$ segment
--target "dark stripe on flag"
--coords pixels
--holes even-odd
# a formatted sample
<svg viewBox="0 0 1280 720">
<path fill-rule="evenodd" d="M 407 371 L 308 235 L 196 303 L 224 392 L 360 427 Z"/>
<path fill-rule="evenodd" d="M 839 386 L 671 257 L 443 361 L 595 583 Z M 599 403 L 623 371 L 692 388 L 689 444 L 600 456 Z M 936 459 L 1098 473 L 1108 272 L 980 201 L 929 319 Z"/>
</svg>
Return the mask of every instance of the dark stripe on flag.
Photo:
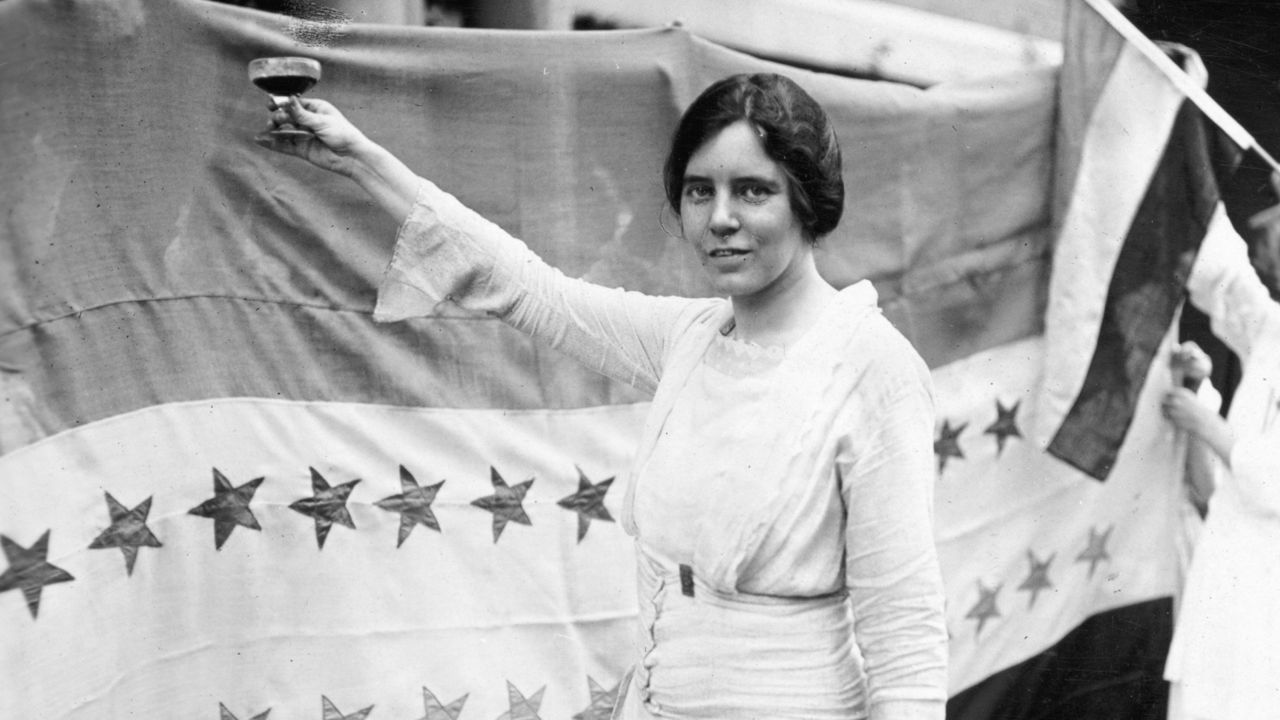
<svg viewBox="0 0 1280 720">
<path fill-rule="evenodd" d="M 947 704 L 947 720 L 1152 720 L 1166 720 L 1167 684 L 1162 678 L 1164 662 L 1172 636 L 1173 622 L 1172 599 L 1162 598 L 1093 615 L 1044 652 L 993 675 L 952 697 Z"/>
<path fill-rule="evenodd" d="M 1134 415 L 1137 401 L 1156 352 L 1182 300 L 1185 282 L 1220 196 L 1215 170 L 1228 172 L 1238 165 L 1239 150 L 1230 145 L 1236 160 L 1216 169 L 1213 161 L 1230 141 L 1190 102 L 1185 100 L 1174 122 L 1167 145 L 1131 225 L 1113 269 L 1093 357 L 1079 393 L 1048 448 L 1048 452 L 1098 480 L 1104 481 L 1113 466 Z"/>
</svg>

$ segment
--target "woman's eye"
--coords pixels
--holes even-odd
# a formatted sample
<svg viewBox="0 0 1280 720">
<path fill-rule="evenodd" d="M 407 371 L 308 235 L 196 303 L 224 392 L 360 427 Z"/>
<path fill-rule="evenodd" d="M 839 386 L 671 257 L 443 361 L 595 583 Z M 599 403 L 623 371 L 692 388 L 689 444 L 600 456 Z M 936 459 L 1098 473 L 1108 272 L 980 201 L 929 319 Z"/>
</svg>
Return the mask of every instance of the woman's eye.
<svg viewBox="0 0 1280 720">
<path fill-rule="evenodd" d="M 711 188 L 703 184 L 689 184 L 685 186 L 685 196 L 691 200 L 702 200 L 710 198 L 712 194 Z"/>
<path fill-rule="evenodd" d="M 744 199 L 754 202 L 760 202 L 766 199 L 772 194 L 769 188 L 763 185 L 753 184 L 744 186 L 740 189 L 740 193 Z"/>
</svg>

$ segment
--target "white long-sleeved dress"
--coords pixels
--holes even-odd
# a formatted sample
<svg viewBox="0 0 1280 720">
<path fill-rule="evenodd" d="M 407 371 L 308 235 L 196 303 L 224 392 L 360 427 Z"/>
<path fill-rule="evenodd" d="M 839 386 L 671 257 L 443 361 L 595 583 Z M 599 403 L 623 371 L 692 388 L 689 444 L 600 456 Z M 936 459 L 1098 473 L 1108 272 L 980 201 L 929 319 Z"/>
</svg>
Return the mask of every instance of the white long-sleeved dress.
<svg viewBox="0 0 1280 720">
<path fill-rule="evenodd" d="M 628 483 L 620 522 L 636 538 L 642 648 L 614 717 L 741 718 L 943 718 L 945 701 L 946 645 L 942 587 L 932 532 L 933 420 L 929 373 L 914 349 L 877 311 L 875 290 L 866 281 L 841 291 L 802 338 L 786 350 L 761 348 L 724 336 L 733 310 L 728 300 L 655 297 L 566 278 L 513 238 L 425 180 L 400 234 L 379 294 L 375 318 L 386 321 L 424 314 L 443 301 L 491 314 L 614 378 L 655 394 Z"/>
<path fill-rule="evenodd" d="M 1164 677 L 1174 683 L 1179 709 L 1185 717 L 1243 720 L 1272 720 L 1280 716 L 1280 311 L 1248 261 L 1245 244 L 1233 233 L 1210 229 L 1187 282 L 1192 302 L 1210 317 L 1212 330 L 1241 358 L 1243 373 L 1226 419 L 1237 438 L 1230 454 L 1230 468 L 1221 468 L 1192 557 Z M 1213 223 L 1227 222 L 1220 210 Z"/>
</svg>

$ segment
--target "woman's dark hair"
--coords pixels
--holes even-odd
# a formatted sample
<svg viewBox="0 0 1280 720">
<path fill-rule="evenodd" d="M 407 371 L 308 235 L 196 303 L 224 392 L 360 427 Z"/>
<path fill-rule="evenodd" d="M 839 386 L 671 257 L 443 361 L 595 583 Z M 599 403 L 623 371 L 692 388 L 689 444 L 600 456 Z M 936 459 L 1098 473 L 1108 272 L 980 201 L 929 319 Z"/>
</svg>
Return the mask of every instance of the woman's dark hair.
<svg viewBox="0 0 1280 720">
<path fill-rule="evenodd" d="M 686 110 L 673 137 L 663 173 L 665 191 L 670 208 L 679 216 L 684 174 L 691 157 L 703 144 L 729 125 L 744 120 L 753 126 L 761 137 L 764 152 L 781 166 L 788 183 L 791 207 L 811 242 L 835 229 L 843 212 L 844 194 L 841 153 L 836 136 L 826 113 L 818 103 L 795 82 L 780 74 L 732 75 L 711 85 Z"/>
</svg>

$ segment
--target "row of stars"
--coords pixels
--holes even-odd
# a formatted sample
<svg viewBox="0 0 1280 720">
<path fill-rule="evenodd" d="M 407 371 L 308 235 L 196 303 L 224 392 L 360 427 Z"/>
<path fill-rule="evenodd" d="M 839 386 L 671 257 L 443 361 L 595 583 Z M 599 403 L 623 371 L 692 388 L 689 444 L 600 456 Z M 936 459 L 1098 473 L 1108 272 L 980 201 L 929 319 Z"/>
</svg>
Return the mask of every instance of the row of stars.
<svg viewBox="0 0 1280 720">
<path fill-rule="evenodd" d="M 1002 452 L 1009 437 L 1023 438 L 1017 423 L 1017 414 L 1022 400 L 1017 401 L 1010 407 L 1005 407 L 997 398 L 996 403 L 997 419 L 983 430 L 983 435 L 993 435 L 997 443 L 997 456 Z M 969 426 L 967 421 L 955 427 L 951 427 L 950 420 L 944 419 L 939 435 L 934 441 L 933 449 L 938 461 L 938 473 L 942 473 L 949 458 L 964 459 L 965 455 L 960 447 L 959 436 Z"/>
<path fill-rule="evenodd" d="M 1016 590 L 1029 593 L 1028 609 L 1033 608 L 1040 592 L 1055 587 L 1049 577 L 1049 568 L 1056 557 L 1056 553 L 1043 560 L 1031 549 L 1026 550 L 1029 567 L 1028 574 Z M 1003 616 L 996 601 L 1005 584 L 988 587 L 978 578 L 978 599 L 964 617 L 976 622 L 975 636 L 980 635 L 987 621 Z M 997 399 L 996 404 L 997 419 L 983 430 L 983 435 L 993 435 L 997 443 L 997 455 L 1001 454 L 1009 437 L 1023 438 L 1017 423 L 1020 400 L 1007 407 Z M 953 428 L 949 420 L 945 419 L 934 443 L 934 451 L 938 461 L 938 472 L 942 473 L 949 458 L 965 459 L 958 439 L 969 423 L 964 421 Z M 1099 562 L 1110 559 L 1106 545 L 1114 526 L 1100 532 L 1096 527 L 1090 528 L 1086 548 L 1076 556 L 1075 563 L 1089 563 L 1088 577 L 1092 578 Z"/>
<path fill-rule="evenodd" d="M 588 707 L 573 716 L 573 720 L 607 720 L 610 716 L 621 685 L 617 685 L 611 690 L 606 690 L 591 677 L 587 676 L 590 699 Z M 508 680 L 507 685 L 509 709 L 496 720 L 541 720 L 539 713 L 545 686 L 531 696 L 527 697 Z M 428 688 L 422 687 L 425 716 L 416 720 L 459 720 L 469 694 L 465 694 L 447 705 L 440 700 Z M 372 705 L 346 715 L 326 696 L 321 695 L 321 720 L 366 720 L 374 710 Z M 224 704 L 219 703 L 219 720 L 240 720 Z M 248 720 L 267 720 L 270 709 L 253 716 Z"/>
<path fill-rule="evenodd" d="M 75 579 L 71 574 L 47 561 L 51 530 L 47 531 L 28 549 L 0 533 L 0 544 L 10 565 L 0 577 L 0 592 L 21 588 L 33 618 L 37 617 L 42 587 Z M 189 510 L 188 514 L 213 519 L 215 549 L 220 550 L 237 527 L 262 530 L 249 504 L 265 478 L 257 478 L 236 487 L 215 467 L 213 471 L 214 497 Z M 111 525 L 91 542 L 89 549 L 119 548 L 124 555 L 127 573 L 131 576 L 140 547 L 162 548 L 162 543 L 146 524 L 152 500 L 151 496 L 131 510 L 105 492 Z M 294 502 L 288 507 L 313 519 L 318 546 L 322 549 L 333 524 L 356 528 L 345 503 L 360 479 L 333 486 L 316 470 L 310 467 L 313 495 Z M 400 514 L 397 548 L 403 544 L 418 525 L 442 532 L 431 506 L 445 481 L 423 487 L 404 466 L 400 466 L 401 492 L 373 503 L 379 508 Z M 533 478 L 510 487 L 494 467 L 490 469 L 493 494 L 473 500 L 471 504 L 491 512 L 493 537 L 496 544 L 509 522 L 533 525 L 521 503 L 534 483 Z M 579 468 L 579 491 L 557 501 L 558 506 L 576 513 L 578 521 L 578 542 L 582 541 L 592 520 L 614 522 L 603 501 L 614 477 L 593 484 Z"/>
<path fill-rule="evenodd" d="M 1028 600 L 1028 610 L 1033 608 L 1040 592 L 1056 587 L 1049 578 L 1050 567 L 1056 557 L 1056 552 L 1043 560 L 1029 548 L 1026 552 L 1029 568 L 1028 574 L 1016 590 L 1030 593 Z M 979 636 L 988 620 L 1003 616 L 997 604 L 998 596 L 1005 584 L 999 583 L 993 588 L 988 587 L 978 578 L 978 599 L 965 615 L 966 619 L 977 621 L 975 637 Z M 1107 549 L 1107 543 L 1115 526 L 1109 526 L 1100 532 L 1096 527 L 1090 527 L 1087 547 L 1076 556 L 1075 563 L 1089 563 L 1088 578 L 1092 579 L 1098 564 L 1104 561 L 1110 561 L 1111 557 Z"/>
</svg>

